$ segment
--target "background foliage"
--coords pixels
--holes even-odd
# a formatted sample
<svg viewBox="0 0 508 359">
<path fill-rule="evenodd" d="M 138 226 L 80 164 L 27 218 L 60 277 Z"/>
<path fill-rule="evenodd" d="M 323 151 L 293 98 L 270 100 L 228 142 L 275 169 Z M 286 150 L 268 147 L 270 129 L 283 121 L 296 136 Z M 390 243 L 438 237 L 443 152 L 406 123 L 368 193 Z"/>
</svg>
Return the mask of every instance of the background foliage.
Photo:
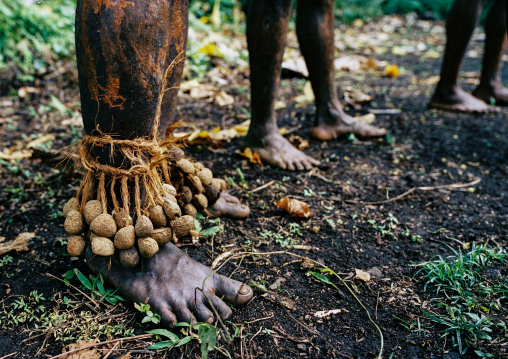
<svg viewBox="0 0 508 359">
<path fill-rule="evenodd" d="M 59 60 L 71 58 L 74 50 L 74 14 L 75 0 L 23 0 L 19 1 L 5 0 L 0 0 L 0 72 L 11 74 L 8 78 L 14 77 L 20 81 L 32 81 L 37 74 L 43 74 Z M 406 14 L 412 12 L 432 18 L 443 18 L 453 0 L 336 0 L 336 16 L 338 21 L 348 23 L 358 18 L 367 20 L 387 14 Z M 191 0 L 190 7 L 190 26 L 203 30 L 205 26 L 227 24 L 241 27 L 240 21 L 244 21 L 241 12 L 247 0 Z"/>
</svg>

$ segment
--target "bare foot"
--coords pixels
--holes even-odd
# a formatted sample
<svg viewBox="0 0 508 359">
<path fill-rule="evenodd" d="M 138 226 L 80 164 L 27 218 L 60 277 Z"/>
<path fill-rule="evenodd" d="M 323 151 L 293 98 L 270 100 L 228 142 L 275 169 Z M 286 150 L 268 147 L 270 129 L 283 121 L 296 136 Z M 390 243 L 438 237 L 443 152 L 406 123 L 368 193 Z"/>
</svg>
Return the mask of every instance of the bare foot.
<svg viewBox="0 0 508 359">
<path fill-rule="evenodd" d="M 161 315 L 162 323 L 167 326 L 172 326 L 179 322 L 189 322 L 193 320 L 210 323 L 215 319 L 212 304 L 223 321 L 233 313 L 225 302 L 237 305 L 242 305 L 252 298 L 253 292 L 251 288 L 239 282 L 215 273 L 211 275 L 211 269 L 193 260 L 186 254 L 169 242 L 162 247 L 156 255 L 148 260 L 143 260 L 140 266 L 133 269 L 122 268 L 114 259 L 110 261 L 110 257 L 93 256 L 90 249 L 87 250 L 87 261 L 88 265 L 94 273 L 101 273 L 104 279 L 111 285 L 118 288 L 121 294 L 134 303 L 147 302 L 153 310 Z M 200 291 L 203 287 L 205 295 Z"/>
<path fill-rule="evenodd" d="M 380 137 L 386 134 L 386 129 L 373 126 L 358 121 L 341 111 L 339 115 L 332 122 L 328 121 L 320 121 L 320 124 L 314 127 L 310 131 L 310 136 L 315 139 L 323 141 L 334 139 L 351 133 L 363 138 L 372 137 Z"/>
<path fill-rule="evenodd" d="M 250 213 L 250 208 L 246 205 L 241 204 L 239 199 L 233 196 L 226 192 L 221 192 L 219 199 L 211 206 L 207 208 L 208 212 L 213 216 L 222 218 L 243 219 L 247 217 Z"/>
<path fill-rule="evenodd" d="M 495 109 L 482 100 L 477 98 L 470 94 L 455 86 L 454 88 L 450 89 L 443 88 L 438 86 L 428 106 L 432 108 L 440 109 L 450 111 L 477 113 L 486 113 L 494 111 Z"/>
<path fill-rule="evenodd" d="M 501 85 L 487 87 L 486 86 L 478 87 L 473 93 L 474 96 L 482 100 L 490 105 L 492 97 L 495 101 L 495 105 L 500 106 L 504 106 L 508 105 L 508 89 Z"/>
<path fill-rule="evenodd" d="M 259 155 L 263 163 L 289 170 L 310 170 L 312 167 L 320 164 L 320 162 L 308 156 L 304 153 L 296 148 L 285 138 L 277 132 L 271 132 L 263 137 L 254 139 L 248 135 L 244 143 L 244 147 L 248 147 Z"/>
</svg>

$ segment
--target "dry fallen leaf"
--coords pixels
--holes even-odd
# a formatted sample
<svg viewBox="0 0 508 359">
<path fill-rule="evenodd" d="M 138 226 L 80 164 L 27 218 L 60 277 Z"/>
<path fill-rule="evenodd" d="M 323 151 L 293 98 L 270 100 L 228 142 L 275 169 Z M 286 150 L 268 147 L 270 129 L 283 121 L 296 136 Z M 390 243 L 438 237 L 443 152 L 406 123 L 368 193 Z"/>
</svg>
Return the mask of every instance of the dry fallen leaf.
<svg viewBox="0 0 508 359">
<path fill-rule="evenodd" d="M 237 151 L 238 154 L 249 159 L 251 163 L 254 163 L 259 165 L 262 166 L 262 162 L 260 158 L 258 153 L 254 152 L 248 147 L 241 151 Z"/>
<path fill-rule="evenodd" d="M 387 65 L 384 69 L 384 74 L 389 77 L 394 78 L 399 76 L 400 74 L 400 70 L 398 66 L 396 65 Z"/>
<path fill-rule="evenodd" d="M 296 97 L 295 97 L 294 101 L 296 102 L 295 108 L 297 108 L 305 106 L 314 102 L 315 98 L 310 81 L 307 81 L 305 85 L 304 84 L 303 94 Z"/>
<path fill-rule="evenodd" d="M 353 279 L 359 279 L 365 282 L 369 282 L 371 278 L 370 274 L 367 272 L 359 269 L 355 269 L 355 277 L 354 275 Z"/>
<path fill-rule="evenodd" d="M 290 135 L 289 141 L 297 148 L 301 150 L 307 149 L 309 146 L 309 141 L 307 140 L 302 139 L 300 136 L 296 135 L 292 135 L 291 137 Z"/>
<path fill-rule="evenodd" d="M 100 359 L 101 357 L 96 348 L 92 346 L 92 348 L 85 349 L 66 355 L 61 356 L 62 359 Z M 93 341 L 79 340 L 78 342 L 69 345 L 62 349 L 62 353 L 65 353 L 74 350 L 86 347 L 96 343 Z"/>
<path fill-rule="evenodd" d="M 354 104 L 360 104 L 367 103 L 373 100 L 374 96 L 368 95 L 359 90 L 351 88 L 346 88 L 343 92 L 345 102 L 347 103 Z"/>
<path fill-rule="evenodd" d="M 223 91 L 219 91 L 214 95 L 213 100 L 212 102 L 217 105 L 222 107 L 223 106 L 231 105 L 235 102 L 234 97 L 230 95 Z"/>
<path fill-rule="evenodd" d="M 55 135 L 53 134 L 48 133 L 48 134 L 43 135 L 29 142 L 26 147 L 29 148 L 33 148 L 42 145 L 55 139 Z"/>
<path fill-rule="evenodd" d="M 35 237 L 35 233 L 32 232 L 20 233 L 13 241 L 0 243 L 0 256 L 6 253 L 13 251 L 19 252 L 28 250 L 28 244 L 31 239 Z"/>
<path fill-rule="evenodd" d="M 288 198 L 289 197 L 285 197 L 277 202 L 276 206 L 285 210 L 293 217 L 311 217 L 312 215 L 306 203 L 302 201 Z"/>
<path fill-rule="evenodd" d="M 0 152 L 0 159 L 6 160 L 8 161 L 19 160 L 27 158 L 29 158 L 33 155 L 31 150 L 18 150 L 20 151 L 15 151 L 11 152 L 7 151 L 8 152 Z"/>
</svg>

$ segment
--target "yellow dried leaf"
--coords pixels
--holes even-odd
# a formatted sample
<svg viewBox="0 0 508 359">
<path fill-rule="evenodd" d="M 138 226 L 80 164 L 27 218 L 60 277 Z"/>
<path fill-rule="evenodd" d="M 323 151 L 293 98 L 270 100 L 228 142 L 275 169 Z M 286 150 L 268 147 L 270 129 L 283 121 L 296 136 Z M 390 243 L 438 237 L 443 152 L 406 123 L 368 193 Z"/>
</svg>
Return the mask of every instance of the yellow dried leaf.
<svg viewBox="0 0 508 359">
<path fill-rule="evenodd" d="M 398 66 L 396 65 L 387 65 L 384 70 L 384 73 L 386 76 L 394 78 L 399 76 L 400 72 L 400 70 Z"/>
<path fill-rule="evenodd" d="M 299 200 L 293 199 L 286 197 L 284 197 L 276 203 L 276 206 L 285 210 L 293 217 L 303 217 L 307 218 L 312 216 L 310 210 L 305 202 Z"/>
<path fill-rule="evenodd" d="M 0 152 L 0 159 L 6 160 L 8 161 L 19 160 L 27 158 L 30 158 L 32 155 L 32 150 L 19 150 L 21 151 L 7 152 Z"/>
<path fill-rule="evenodd" d="M 241 151 L 237 151 L 238 154 L 249 159 L 251 163 L 254 163 L 259 165 L 262 166 L 262 163 L 258 153 L 254 152 L 248 147 Z"/>
<path fill-rule="evenodd" d="M 362 123 L 370 125 L 375 122 L 375 118 L 376 118 L 375 114 L 371 113 L 368 114 L 354 117 L 354 119 Z"/>
<path fill-rule="evenodd" d="M 217 105 L 222 107 L 223 106 L 231 105 L 235 102 L 234 97 L 230 95 L 223 91 L 219 91 L 214 95 L 213 100 L 212 102 Z"/>
<path fill-rule="evenodd" d="M 294 101 L 296 102 L 296 106 L 295 107 L 297 108 L 305 106 L 314 102 L 315 98 L 310 81 L 307 81 L 303 89 L 303 94 L 296 97 L 295 97 Z"/>
</svg>

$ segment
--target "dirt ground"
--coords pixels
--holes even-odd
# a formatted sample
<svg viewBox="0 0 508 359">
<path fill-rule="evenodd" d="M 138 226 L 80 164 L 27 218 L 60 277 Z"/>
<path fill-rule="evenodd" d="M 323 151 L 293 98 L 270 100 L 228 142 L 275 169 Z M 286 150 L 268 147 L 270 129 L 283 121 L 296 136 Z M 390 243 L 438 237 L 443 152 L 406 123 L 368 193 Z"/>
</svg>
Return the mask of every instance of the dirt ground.
<svg viewBox="0 0 508 359">
<path fill-rule="evenodd" d="M 236 153 L 242 139 L 191 146 L 186 152 L 221 176 L 232 178 L 236 184 L 230 191 L 252 207 L 252 213 L 245 221 L 221 220 L 224 230 L 194 247 L 190 241 L 181 247 L 194 258 L 209 266 L 220 253 L 237 250 L 269 252 L 285 250 L 318 261 L 344 277 L 382 331 L 384 339 L 384 358 L 461 358 L 449 340 L 441 339 L 441 327 L 427 320 L 423 312 L 429 308 L 433 293 L 425 288 L 413 265 L 439 255 L 448 256 L 463 243 L 486 243 L 506 249 L 508 228 L 507 168 L 508 110 L 482 115 L 447 113 L 426 108 L 439 71 L 439 56 L 444 45 L 443 23 L 387 18 L 374 23 L 339 28 L 337 40 L 338 57 L 358 55 L 397 65 L 401 71 L 398 77 L 383 76 L 383 69 L 351 69 L 337 72 L 337 85 L 342 89 L 353 87 L 375 98 L 366 104 L 346 104 L 348 114 L 364 115 L 376 109 L 376 124 L 388 128 L 389 134 L 385 139 L 361 141 L 350 137 L 323 143 L 311 141 L 305 152 L 323 163 L 311 172 L 290 172 L 252 164 Z M 17 161 L 2 160 L 0 168 L 0 240 L 11 241 L 20 233 L 35 232 L 26 252 L 10 253 L 12 260 L 0 265 L 0 312 L 7 313 L 19 299 L 36 307 L 33 291 L 44 296 L 44 308 L 29 313 L 36 318 L 44 312 L 61 319 L 50 330 L 35 318 L 13 326 L 3 316 L 0 326 L 0 358 L 48 358 L 59 354 L 64 346 L 82 338 L 97 338 L 102 341 L 143 333 L 159 326 L 140 323 L 143 317 L 131 304 L 110 305 L 102 302 L 95 306 L 80 292 L 77 280 L 72 288 L 59 281 L 72 267 L 89 274 L 85 264 L 66 255 L 61 205 L 74 194 L 81 180 L 71 167 L 55 169 L 54 151 L 64 148 L 81 137 L 76 70 L 64 63 L 56 74 L 38 79 L 30 96 L 20 92 L 17 83 L 3 83 L 0 89 L 0 146 L 3 151 L 22 151 L 35 137 L 53 133 L 52 140 L 37 148 L 31 157 Z M 233 351 L 242 357 L 277 358 L 375 358 L 380 349 L 380 336 L 362 308 L 345 287 L 331 277 L 338 290 L 315 279 L 300 259 L 286 254 L 246 256 L 228 261 L 220 273 L 248 283 L 266 286 L 268 294 L 256 287 L 254 300 L 236 311 L 226 325 L 234 339 L 231 348 L 226 345 L 222 328 L 218 348 L 209 355 L 218 359 Z M 209 132 L 218 125 L 225 129 L 248 119 L 249 103 L 247 71 L 232 68 L 219 88 L 234 96 L 234 104 L 222 107 L 184 94 L 179 105 L 180 117 Z M 292 73 L 285 73 L 279 99 L 287 106 L 277 111 L 279 125 L 305 140 L 313 121 L 313 104 L 301 106 L 295 101 L 306 81 Z M 100 346 L 98 351 L 112 358 L 171 358 L 199 358 L 198 341 L 170 350 L 146 351 L 154 337 Z M 464 64 L 463 87 L 470 92 L 474 88 L 480 67 L 483 42 L 481 32 L 476 35 Z M 307 202 L 313 216 L 307 219 L 292 218 L 274 205 L 284 195 Z M 501 358 L 507 357 L 507 338 L 499 330 L 487 350 Z M 372 223 L 387 225 L 393 216 L 398 222 L 391 232 L 383 234 Z M 353 278 L 356 268 L 372 274 L 368 282 Z M 340 310 L 324 319 L 315 316 L 316 311 Z M 431 187 L 414 191 L 396 200 L 392 199 L 415 187 Z M 498 275 L 506 281 L 508 269 L 498 266 Z M 470 183 L 474 185 L 452 188 L 445 185 Z M 295 48 L 294 34 L 290 35 L 289 46 Z M 215 225 L 204 219 L 201 224 L 205 228 Z M 471 349 L 462 358 L 476 357 Z M 62 110 L 52 96 L 65 106 Z M 207 75 L 204 82 L 213 82 Z"/>
</svg>

